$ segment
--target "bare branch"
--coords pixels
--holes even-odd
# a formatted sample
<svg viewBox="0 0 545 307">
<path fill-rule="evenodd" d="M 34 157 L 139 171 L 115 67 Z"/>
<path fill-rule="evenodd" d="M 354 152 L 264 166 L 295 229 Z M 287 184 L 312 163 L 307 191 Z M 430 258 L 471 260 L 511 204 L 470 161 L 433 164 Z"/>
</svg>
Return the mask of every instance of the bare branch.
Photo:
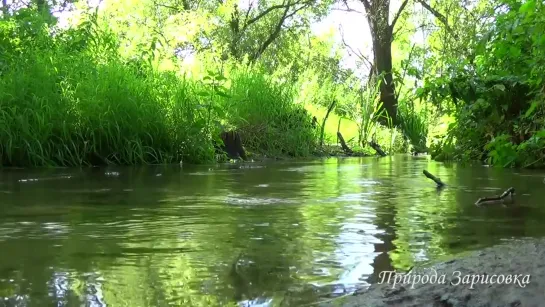
<svg viewBox="0 0 545 307">
<path fill-rule="evenodd" d="M 263 53 L 266 49 L 279 35 L 281 31 L 284 21 L 288 18 L 288 14 L 290 7 L 286 6 L 282 17 L 281 17 L 274 30 L 259 48 L 252 58 L 250 62 L 255 62 Z"/>
<path fill-rule="evenodd" d="M 365 14 L 366 13 L 355 9 L 347 8 L 349 9 L 337 8 L 332 8 L 331 11 L 339 11 L 352 13 L 352 12 L 361 14 Z"/>
<path fill-rule="evenodd" d="M 365 14 L 366 13 L 352 8 L 350 8 L 350 7 L 347 0 L 344 0 L 340 2 L 342 2 L 346 8 L 335 8 L 335 7 L 330 10 L 335 11 L 352 12 L 353 12 L 361 14 Z"/>
<path fill-rule="evenodd" d="M 443 23 L 447 31 L 450 32 L 455 38 L 459 37 L 457 35 L 449 25 L 446 17 L 438 11 L 433 8 L 423 0 L 417 0 L 421 5 L 433 15 L 440 21 Z"/>
<path fill-rule="evenodd" d="M 395 15 L 393 19 L 392 24 L 390 25 L 392 32 L 400 16 L 408 3 L 408 0 L 404 0 L 401 5 L 399 9 Z"/>
<path fill-rule="evenodd" d="M 354 50 L 351 46 L 347 44 L 344 38 L 344 34 L 342 30 L 342 26 L 340 26 L 341 38 L 342 42 L 345 47 L 349 49 L 349 51 L 356 55 L 359 59 L 363 61 L 368 63 L 369 65 L 373 65 L 373 63 L 364 55 L 360 51 Z"/>
<path fill-rule="evenodd" d="M 407 70 L 408 63 L 411 61 L 412 55 L 415 48 L 416 44 L 413 44 L 409 53 L 407 61 L 405 63 L 404 67 L 402 68 L 403 70 L 403 75 L 400 81 L 400 85 L 396 94 L 396 99 L 398 99 L 400 95 L 402 87 L 403 87 Z"/>
<path fill-rule="evenodd" d="M 300 4 L 309 5 L 313 3 L 315 1 L 309 0 L 307 1 L 299 1 L 293 2 L 289 1 L 286 3 L 278 5 L 274 5 L 266 9 L 253 18 L 249 19 L 245 24 L 242 30 L 243 31 L 247 29 L 247 27 L 256 22 L 271 12 L 278 9 L 288 9 L 293 6 Z"/>
<path fill-rule="evenodd" d="M 248 6 L 248 8 L 246 12 L 244 20 L 244 24 L 248 24 L 248 19 L 251 11 L 253 7 L 254 2 L 252 1 L 251 1 Z"/>
</svg>

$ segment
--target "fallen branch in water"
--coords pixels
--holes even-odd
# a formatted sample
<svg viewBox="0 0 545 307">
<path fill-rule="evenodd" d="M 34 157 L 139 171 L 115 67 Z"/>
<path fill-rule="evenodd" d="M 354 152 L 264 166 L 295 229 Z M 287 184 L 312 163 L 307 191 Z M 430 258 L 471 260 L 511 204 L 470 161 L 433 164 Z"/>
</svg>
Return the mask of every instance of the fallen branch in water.
<svg viewBox="0 0 545 307">
<path fill-rule="evenodd" d="M 430 173 L 426 170 L 423 170 L 423 174 L 428 178 L 434 181 L 437 185 L 437 187 L 442 187 L 446 185 L 439 179 L 441 178 L 436 177 Z"/>
<path fill-rule="evenodd" d="M 475 204 L 477 206 L 487 205 L 494 204 L 503 204 L 507 202 L 512 202 L 513 200 L 513 196 L 516 190 L 512 187 L 510 187 L 499 196 L 489 197 L 485 197 L 479 198 Z"/>
<path fill-rule="evenodd" d="M 387 155 L 376 142 L 372 141 L 368 143 L 370 147 L 372 147 L 379 155 L 383 157 L 387 156 Z"/>
<path fill-rule="evenodd" d="M 340 131 L 338 131 L 337 134 L 338 139 L 341 145 L 341 147 L 346 155 L 352 155 L 353 153 L 353 152 L 348 146 L 345 141 L 343 136 L 342 135 Z"/>
</svg>

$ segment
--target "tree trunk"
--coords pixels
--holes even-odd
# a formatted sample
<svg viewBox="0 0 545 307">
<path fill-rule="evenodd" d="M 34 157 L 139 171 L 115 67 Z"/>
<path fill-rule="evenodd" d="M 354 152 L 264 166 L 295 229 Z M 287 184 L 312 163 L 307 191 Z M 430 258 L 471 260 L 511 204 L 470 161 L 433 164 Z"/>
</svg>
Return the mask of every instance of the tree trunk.
<svg viewBox="0 0 545 307">
<path fill-rule="evenodd" d="M 385 35 L 382 37 L 373 38 L 373 45 L 375 62 L 375 66 L 378 73 L 383 79 L 380 85 L 380 98 L 383 104 L 383 107 L 388 115 L 391 119 L 393 124 L 397 124 L 397 98 L 395 94 L 395 86 L 393 80 L 392 70 L 391 33 L 389 35 Z M 380 123 L 387 124 L 386 120 L 382 118 Z"/>
<path fill-rule="evenodd" d="M 391 118 L 392 124 L 397 125 L 397 98 L 395 94 L 395 86 L 393 82 L 392 67 L 392 52 L 393 30 L 397 21 L 409 0 L 403 0 L 397 13 L 395 14 L 391 24 L 389 24 L 389 18 L 390 0 L 360 0 L 364 5 L 367 15 L 367 20 L 369 25 L 373 43 L 374 59 L 373 67 L 377 76 L 383 77 L 380 88 L 380 99 L 383 103 L 382 108 L 384 108 L 388 116 Z M 387 124 L 387 120 L 384 118 L 379 119 L 383 124 Z"/>
<path fill-rule="evenodd" d="M 388 16 L 381 16 L 383 11 L 388 12 L 388 8 L 382 8 L 377 11 L 374 17 L 369 16 L 368 20 L 371 25 L 371 32 L 373 44 L 374 58 L 374 68 L 376 71 L 377 75 L 382 77 L 380 88 L 380 99 L 387 114 L 392 120 L 393 125 L 397 123 L 397 98 L 395 95 L 395 86 L 393 82 L 392 67 L 392 53 L 391 49 L 392 41 L 392 29 L 387 23 L 384 25 L 381 20 L 387 20 Z M 386 124 L 387 122 L 384 118 L 380 119 L 381 123 Z"/>
<path fill-rule="evenodd" d="M 320 147 L 324 146 L 323 145 L 325 130 L 325 125 L 328 118 L 331 112 L 334 108 L 336 104 L 337 100 L 333 100 L 329 107 L 325 116 L 322 123 L 320 137 Z"/>
</svg>

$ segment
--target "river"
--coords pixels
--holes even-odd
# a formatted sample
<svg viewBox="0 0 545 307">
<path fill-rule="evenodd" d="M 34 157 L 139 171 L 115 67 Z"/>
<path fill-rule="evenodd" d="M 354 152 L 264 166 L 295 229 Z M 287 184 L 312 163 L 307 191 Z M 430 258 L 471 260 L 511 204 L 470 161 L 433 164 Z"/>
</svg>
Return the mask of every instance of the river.
<svg viewBox="0 0 545 307">
<path fill-rule="evenodd" d="M 437 163 L 427 157 L 393 156 L 394 157 L 332 158 L 319 160 L 197 166 L 183 165 L 73 169 L 3 169 L 0 174 L 0 306 L 305 306 L 365 287 L 377 281 L 381 271 L 406 270 L 416 264 L 437 261 L 444 257 L 478 249 L 517 237 L 540 237 L 545 235 L 545 171 L 516 170 Z M 479 208 L 473 204 L 480 197 L 500 194 L 511 185 L 516 189 L 516 206 Z M 440 178 L 449 186 L 438 192 L 433 182 L 422 175 L 424 168 Z"/>
</svg>

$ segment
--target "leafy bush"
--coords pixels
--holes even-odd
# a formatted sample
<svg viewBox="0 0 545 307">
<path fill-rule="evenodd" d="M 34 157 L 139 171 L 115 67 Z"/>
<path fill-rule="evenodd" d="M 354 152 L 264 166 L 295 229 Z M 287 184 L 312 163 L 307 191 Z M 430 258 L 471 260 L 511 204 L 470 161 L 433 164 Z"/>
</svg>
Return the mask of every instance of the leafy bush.
<svg viewBox="0 0 545 307">
<path fill-rule="evenodd" d="M 542 132 L 545 128 L 545 94 L 544 90 L 545 60 L 545 40 L 542 35 L 545 30 L 545 6 L 539 1 L 529 0 L 522 3 L 503 3 L 504 10 L 496 12 L 496 16 L 490 29 L 476 46 L 472 66 L 451 66 L 451 78 L 441 77 L 430 80 L 420 92 L 424 96 L 433 93 L 431 97 L 439 107 L 450 100 L 454 106 L 457 125 L 448 131 L 450 140 L 456 140 L 453 155 L 459 159 L 479 159 L 503 167 L 515 167 L 537 166 L 543 163 L 543 148 Z"/>
</svg>

